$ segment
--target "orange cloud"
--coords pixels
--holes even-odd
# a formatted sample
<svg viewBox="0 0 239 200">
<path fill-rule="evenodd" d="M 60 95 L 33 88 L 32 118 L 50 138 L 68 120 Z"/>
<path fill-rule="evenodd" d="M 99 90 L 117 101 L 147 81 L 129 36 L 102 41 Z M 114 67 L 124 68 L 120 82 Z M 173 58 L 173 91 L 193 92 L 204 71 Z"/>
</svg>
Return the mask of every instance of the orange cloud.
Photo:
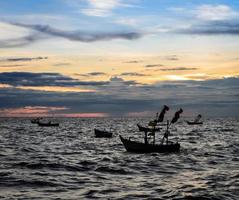
<svg viewBox="0 0 239 200">
<path fill-rule="evenodd" d="M 56 116 L 61 117 L 69 117 L 84 118 L 88 118 L 103 117 L 109 117 L 109 114 L 107 113 L 70 113 L 68 114 L 59 114 Z"/>
<path fill-rule="evenodd" d="M 26 107 L 16 108 L 12 108 L 4 109 L 0 110 L 0 117 L 51 117 L 54 112 L 57 111 L 62 111 L 70 109 L 66 107 L 56 107 L 36 106 L 24 106 Z M 71 117 L 86 118 L 103 117 L 107 117 L 110 115 L 106 113 L 57 113 L 53 115 L 55 116 L 53 117 Z"/>
<path fill-rule="evenodd" d="M 4 109 L 0 110 L 0 116 L 3 117 L 27 117 L 44 116 L 48 116 L 52 113 L 51 112 L 57 111 L 66 110 L 69 108 L 63 107 L 54 107 L 36 106 L 24 106 L 26 107 L 18 108 L 12 108 Z"/>
<path fill-rule="evenodd" d="M 16 87 L 16 88 L 24 90 L 44 91 L 51 92 L 95 92 L 95 90 L 91 89 L 87 89 L 76 87 L 68 87 L 52 86 L 19 86 L 21 87 Z"/>
</svg>

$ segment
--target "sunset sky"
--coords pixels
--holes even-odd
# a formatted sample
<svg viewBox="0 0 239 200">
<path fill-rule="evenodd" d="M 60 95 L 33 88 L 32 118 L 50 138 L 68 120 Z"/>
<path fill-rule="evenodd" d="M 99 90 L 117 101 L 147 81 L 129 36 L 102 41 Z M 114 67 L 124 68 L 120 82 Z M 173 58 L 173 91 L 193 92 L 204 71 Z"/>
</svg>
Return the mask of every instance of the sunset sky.
<svg viewBox="0 0 239 200">
<path fill-rule="evenodd" d="M 173 111 L 182 106 L 185 116 L 196 115 L 201 112 L 204 116 L 239 116 L 239 0 L 233 0 L 134 0 L 0 0 L 0 117 L 9 116 L 51 116 L 84 117 L 125 116 L 149 116 L 160 110 L 164 103 L 171 107 Z"/>
</svg>

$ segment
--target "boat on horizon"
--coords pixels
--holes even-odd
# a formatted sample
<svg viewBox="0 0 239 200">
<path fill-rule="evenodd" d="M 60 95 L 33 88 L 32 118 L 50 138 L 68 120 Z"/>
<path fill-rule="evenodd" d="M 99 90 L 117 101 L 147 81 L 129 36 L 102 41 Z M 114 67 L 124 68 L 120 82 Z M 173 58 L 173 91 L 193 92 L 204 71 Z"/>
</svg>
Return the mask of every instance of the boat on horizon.
<svg viewBox="0 0 239 200">
<path fill-rule="evenodd" d="M 30 120 L 32 124 L 36 124 L 43 118 L 35 118 Z"/>
<path fill-rule="evenodd" d="M 202 122 L 198 122 L 190 121 L 186 121 L 188 125 L 202 125 L 204 123 Z"/>
<path fill-rule="evenodd" d="M 111 132 L 99 130 L 100 129 L 94 129 L 95 137 L 98 138 L 111 138 L 113 134 Z"/>
<path fill-rule="evenodd" d="M 195 117 L 194 121 L 186 121 L 188 125 L 202 125 L 203 123 L 203 122 L 199 120 L 203 117 L 202 116 L 201 114 L 198 114 L 196 118 Z"/>
<path fill-rule="evenodd" d="M 38 121 L 37 124 L 42 127 L 54 127 L 59 126 L 59 123 L 54 123 L 50 121 L 48 122 L 42 122 Z"/>
</svg>

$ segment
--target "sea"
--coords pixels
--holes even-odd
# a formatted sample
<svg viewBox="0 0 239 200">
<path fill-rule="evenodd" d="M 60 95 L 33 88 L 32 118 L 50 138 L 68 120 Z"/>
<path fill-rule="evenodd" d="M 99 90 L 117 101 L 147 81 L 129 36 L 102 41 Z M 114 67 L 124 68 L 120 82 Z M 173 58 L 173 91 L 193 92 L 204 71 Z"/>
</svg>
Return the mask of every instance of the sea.
<svg viewBox="0 0 239 200">
<path fill-rule="evenodd" d="M 170 140 L 177 141 L 182 145 L 179 153 L 159 153 L 139 154 L 127 152 L 119 139 L 119 135 L 139 141 L 143 141 L 143 134 L 137 131 L 137 123 L 147 125 L 149 118 L 56 118 L 51 120 L 61 123 L 59 127 L 40 127 L 36 124 L 32 124 L 29 118 L 0 118 L 0 199 L 12 200 L 19 199 L 26 200 L 30 199 L 65 200 L 94 199 L 137 199 L 210 200 L 239 200 L 239 118 L 222 118 L 204 119 L 204 125 L 190 126 L 182 119 L 170 128 Z M 113 138 L 94 138 L 94 128 L 105 130 L 113 132 Z M 156 142 L 160 142 L 164 130 L 156 134 Z"/>
</svg>

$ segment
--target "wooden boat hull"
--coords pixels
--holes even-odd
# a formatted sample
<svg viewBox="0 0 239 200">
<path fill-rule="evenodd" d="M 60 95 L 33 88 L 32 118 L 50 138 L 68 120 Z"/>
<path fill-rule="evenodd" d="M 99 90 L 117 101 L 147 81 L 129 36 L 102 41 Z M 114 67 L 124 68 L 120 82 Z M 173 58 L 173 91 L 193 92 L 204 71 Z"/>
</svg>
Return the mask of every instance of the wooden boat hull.
<svg viewBox="0 0 239 200">
<path fill-rule="evenodd" d="M 187 124 L 190 125 L 202 125 L 204 123 L 202 122 L 193 122 L 187 121 Z"/>
<path fill-rule="evenodd" d="M 137 126 L 139 130 L 139 131 L 144 132 L 153 132 L 160 131 L 160 128 L 155 128 L 155 129 L 141 126 L 140 124 L 137 124 Z"/>
<path fill-rule="evenodd" d="M 96 139 L 97 138 L 111 138 L 113 134 L 111 132 L 103 131 L 96 129 L 94 129 Z"/>
<path fill-rule="evenodd" d="M 59 123 L 46 123 L 38 122 L 37 124 L 42 127 L 55 127 L 59 126 Z"/>
<path fill-rule="evenodd" d="M 142 142 L 131 141 L 120 136 L 120 138 L 124 146 L 128 152 L 139 153 L 150 153 L 155 152 L 160 153 L 164 153 L 179 152 L 180 148 L 180 144 L 178 143 L 170 143 L 166 145 L 167 144 L 160 145 L 162 144 L 157 145 L 151 144 L 140 143 Z"/>
</svg>

